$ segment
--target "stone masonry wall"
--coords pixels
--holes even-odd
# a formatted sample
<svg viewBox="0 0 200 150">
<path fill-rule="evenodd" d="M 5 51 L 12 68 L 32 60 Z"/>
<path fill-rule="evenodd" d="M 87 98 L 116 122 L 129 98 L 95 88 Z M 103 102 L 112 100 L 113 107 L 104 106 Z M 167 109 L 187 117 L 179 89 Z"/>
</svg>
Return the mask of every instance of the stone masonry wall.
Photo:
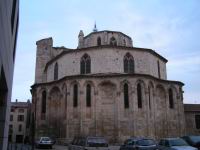
<svg viewBox="0 0 200 150">
<path fill-rule="evenodd" d="M 105 136 L 111 142 L 121 142 L 131 136 L 142 136 L 156 138 L 171 137 L 184 135 L 185 131 L 185 127 L 182 96 L 182 85 L 172 82 L 163 82 L 149 78 L 128 76 L 126 77 L 119 77 L 91 78 L 67 79 L 64 81 L 55 82 L 48 85 L 41 85 L 34 88 L 35 93 L 33 97 L 33 101 L 36 106 L 36 136 L 46 136 L 46 135 L 71 139 L 75 136 L 80 135 L 96 135 Z M 47 109 L 44 120 L 41 119 L 41 95 L 42 91 L 47 91 Z M 124 98 L 123 87 L 124 83 L 127 83 L 129 87 L 129 108 L 124 109 Z M 90 84 L 92 88 L 91 94 L 92 96 L 91 107 L 86 107 L 86 84 Z M 142 90 L 142 108 L 138 108 L 137 97 L 137 83 L 141 84 Z M 73 107 L 73 85 L 78 84 L 78 107 Z M 169 108 L 169 98 L 168 91 L 169 87 L 173 90 L 174 108 Z"/>
<path fill-rule="evenodd" d="M 59 69 L 58 77 L 59 79 L 65 77 L 65 76 L 76 75 L 80 74 L 80 61 L 82 56 L 86 53 L 90 56 L 91 60 L 91 72 L 92 74 L 103 73 L 124 73 L 124 71 L 123 60 L 126 53 L 128 52 L 134 57 L 135 65 L 135 73 L 142 74 L 146 74 L 151 75 L 155 77 L 158 77 L 158 68 L 157 61 L 161 62 L 160 63 L 160 73 L 161 79 L 166 79 L 166 64 L 159 58 L 155 56 L 150 53 L 138 50 L 139 49 L 133 50 L 129 50 L 110 48 L 103 48 L 101 49 L 92 49 L 85 51 L 78 51 L 74 50 L 74 51 L 75 52 L 66 54 L 50 65 L 48 66 L 47 73 L 47 82 L 53 81 L 54 73 L 54 67 L 56 62 L 58 63 Z"/>
</svg>

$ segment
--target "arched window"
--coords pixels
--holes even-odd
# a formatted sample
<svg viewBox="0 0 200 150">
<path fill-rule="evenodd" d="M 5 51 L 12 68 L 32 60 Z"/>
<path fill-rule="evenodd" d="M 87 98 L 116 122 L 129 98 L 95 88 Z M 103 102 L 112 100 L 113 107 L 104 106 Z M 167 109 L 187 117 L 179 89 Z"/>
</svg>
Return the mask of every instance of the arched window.
<svg viewBox="0 0 200 150">
<path fill-rule="evenodd" d="M 113 37 L 111 37 L 110 41 L 110 45 L 115 46 L 117 46 L 117 42 L 115 38 Z"/>
<path fill-rule="evenodd" d="M 158 74 L 159 79 L 160 77 L 160 62 L 158 60 L 157 62 Z"/>
<path fill-rule="evenodd" d="M 133 56 L 129 53 L 127 53 L 124 57 L 124 72 L 127 73 L 134 73 L 134 60 Z"/>
<path fill-rule="evenodd" d="M 138 83 L 137 86 L 137 94 L 138 104 L 138 108 L 142 108 L 142 93 L 141 84 Z"/>
<path fill-rule="evenodd" d="M 174 108 L 174 103 L 173 96 L 173 92 L 171 88 L 168 90 L 169 98 L 169 106 L 170 108 Z"/>
<path fill-rule="evenodd" d="M 57 80 L 58 78 L 58 64 L 57 61 L 54 67 L 54 80 Z"/>
<path fill-rule="evenodd" d="M 89 107 L 91 106 L 91 85 L 89 84 L 87 84 L 86 89 L 86 106 Z"/>
<path fill-rule="evenodd" d="M 151 89 L 148 85 L 149 98 L 149 109 L 151 109 Z"/>
<path fill-rule="evenodd" d="M 123 46 L 126 46 L 126 41 L 127 40 L 123 39 Z"/>
<path fill-rule="evenodd" d="M 124 85 L 124 108 L 129 108 L 129 92 L 128 85 L 126 82 Z"/>
<path fill-rule="evenodd" d="M 43 91 L 42 94 L 42 107 L 41 112 L 42 114 L 46 113 L 46 91 Z"/>
<path fill-rule="evenodd" d="M 76 83 L 73 87 L 73 106 L 76 107 L 78 106 L 78 85 Z"/>
<path fill-rule="evenodd" d="M 81 57 L 80 68 L 80 73 L 83 74 L 87 74 L 91 72 L 91 60 L 89 55 L 88 54 L 84 54 L 82 58 Z"/>
<path fill-rule="evenodd" d="M 97 39 L 97 46 L 100 46 L 101 44 L 101 38 L 99 36 Z"/>
</svg>

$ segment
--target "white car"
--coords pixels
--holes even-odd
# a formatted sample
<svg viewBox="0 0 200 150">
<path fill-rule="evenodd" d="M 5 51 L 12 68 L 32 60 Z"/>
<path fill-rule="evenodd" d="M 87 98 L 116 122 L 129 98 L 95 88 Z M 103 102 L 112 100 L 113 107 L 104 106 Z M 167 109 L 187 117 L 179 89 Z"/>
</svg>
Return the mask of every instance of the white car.
<svg viewBox="0 0 200 150">
<path fill-rule="evenodd" d="M 182 139 L 180 138 L 163 138 L 165 139 L 161 139 L 159 143 L 159 149 L 162 150 L 198 150 L 197 148 L 190 146 Z"/>
<path fill-rule="evenodd" d="M 36 140 L 35 144 L 36 148 L 48 148 L 52 149 L 53 141 L 52 142 L 51 138 L 47 137 L 40 137 L 40 138 Z"/>
</svg>

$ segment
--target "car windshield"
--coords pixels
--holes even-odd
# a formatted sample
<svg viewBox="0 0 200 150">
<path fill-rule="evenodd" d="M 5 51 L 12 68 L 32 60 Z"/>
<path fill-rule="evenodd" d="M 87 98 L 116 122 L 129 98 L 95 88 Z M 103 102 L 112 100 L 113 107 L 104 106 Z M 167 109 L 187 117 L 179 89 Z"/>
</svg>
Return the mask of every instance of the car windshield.
<svg viewBox="0 0 200 150">
<path fill-rule="evenodd" d="M 155 145 L 156 144 L 154 140 L 148 139 L 142 139 L 144 140 L 140 140 L 136 143 L 139 145 L 144 146 Z"/>
<path fill-rule="evenodd" d="M 42 141 L 50 141 L 50 138 L 46 137 L 44 137 L 43 136 Z"/>
<path fill-rule="evenodd" d="M 196 143 L 200 142 L 200 136 L 190 136 L 190 137 L 192 141 L 192 142 Z"/>
<path fill-rule="evenodd" d="M 170 147 L 171 146 L 188 146 L 188 144 L 182 139 L 172 139 L 174 140 L 169 140 Z"/>
<path fill-rule="evenodd" d="M 87 140 L 88 146 L 93 147 L 105 147 L 106 146 L 107 148 L 108 144 L 107 141 L 103 138 L 98 138 L 100 137 L 96 138 L 88 138 L 88 142 Z"/>
</svg>

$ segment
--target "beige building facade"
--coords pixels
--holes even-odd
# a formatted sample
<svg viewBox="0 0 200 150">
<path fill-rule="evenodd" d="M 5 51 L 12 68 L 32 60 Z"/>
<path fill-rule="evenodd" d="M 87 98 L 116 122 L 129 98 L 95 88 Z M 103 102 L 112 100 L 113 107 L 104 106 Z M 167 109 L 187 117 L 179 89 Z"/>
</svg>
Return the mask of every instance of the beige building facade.
<svg viewBox="0 0 200 150">
<path fill-rule="evenodd" d="M 149 49 L 134 47 L 132 39 L 128 36 L 120 32 L 112 31 L 94 31 L 85 37 L 82 30 L 78 36 L 78 45 L 77 49 L 70 49 L 63 47 L 53 47 L 53 38 L 42 39 L 36 42 L 37 46 L 36 62 L 35 79 L 35 83 L 32 87 L 33 110 L 35 114 L 36 126 L 36 136 L 42 136 L 46 135 L 58 138 L 62 138 L 71 139 L 75 136 L 82 135 L 93 135 L 104 136 L 111 142 L 121 142 L 125 139 L 131 136 L 146 136 L 158 139 L 163 137 L 180 136 L 185 134 L 185 120 L 184 116 L 182 82 L 167 80 L 166 64 L 167 60 L 153 50 Z"/>
<path fill-rule="evenodd" d="M 31 107 L 30 106 L 30 101 L 25 102 L 21 102 L 15 101 L 17 102 L 11 102 L 10 120 L 9 127 L 9 142 L 14 143 L 22 143 L 26 141 L 28 141 L 29 137 L 29 132 L 28 128 L 30 120 L 30 114 L 29 112 Z"/>
<path fill-rule="evenodd" d="M 186 123 L 186 133 L 189 135 L 200 135 L 200 104 L 184 104 L 185 117 Z"/>
</svg>

